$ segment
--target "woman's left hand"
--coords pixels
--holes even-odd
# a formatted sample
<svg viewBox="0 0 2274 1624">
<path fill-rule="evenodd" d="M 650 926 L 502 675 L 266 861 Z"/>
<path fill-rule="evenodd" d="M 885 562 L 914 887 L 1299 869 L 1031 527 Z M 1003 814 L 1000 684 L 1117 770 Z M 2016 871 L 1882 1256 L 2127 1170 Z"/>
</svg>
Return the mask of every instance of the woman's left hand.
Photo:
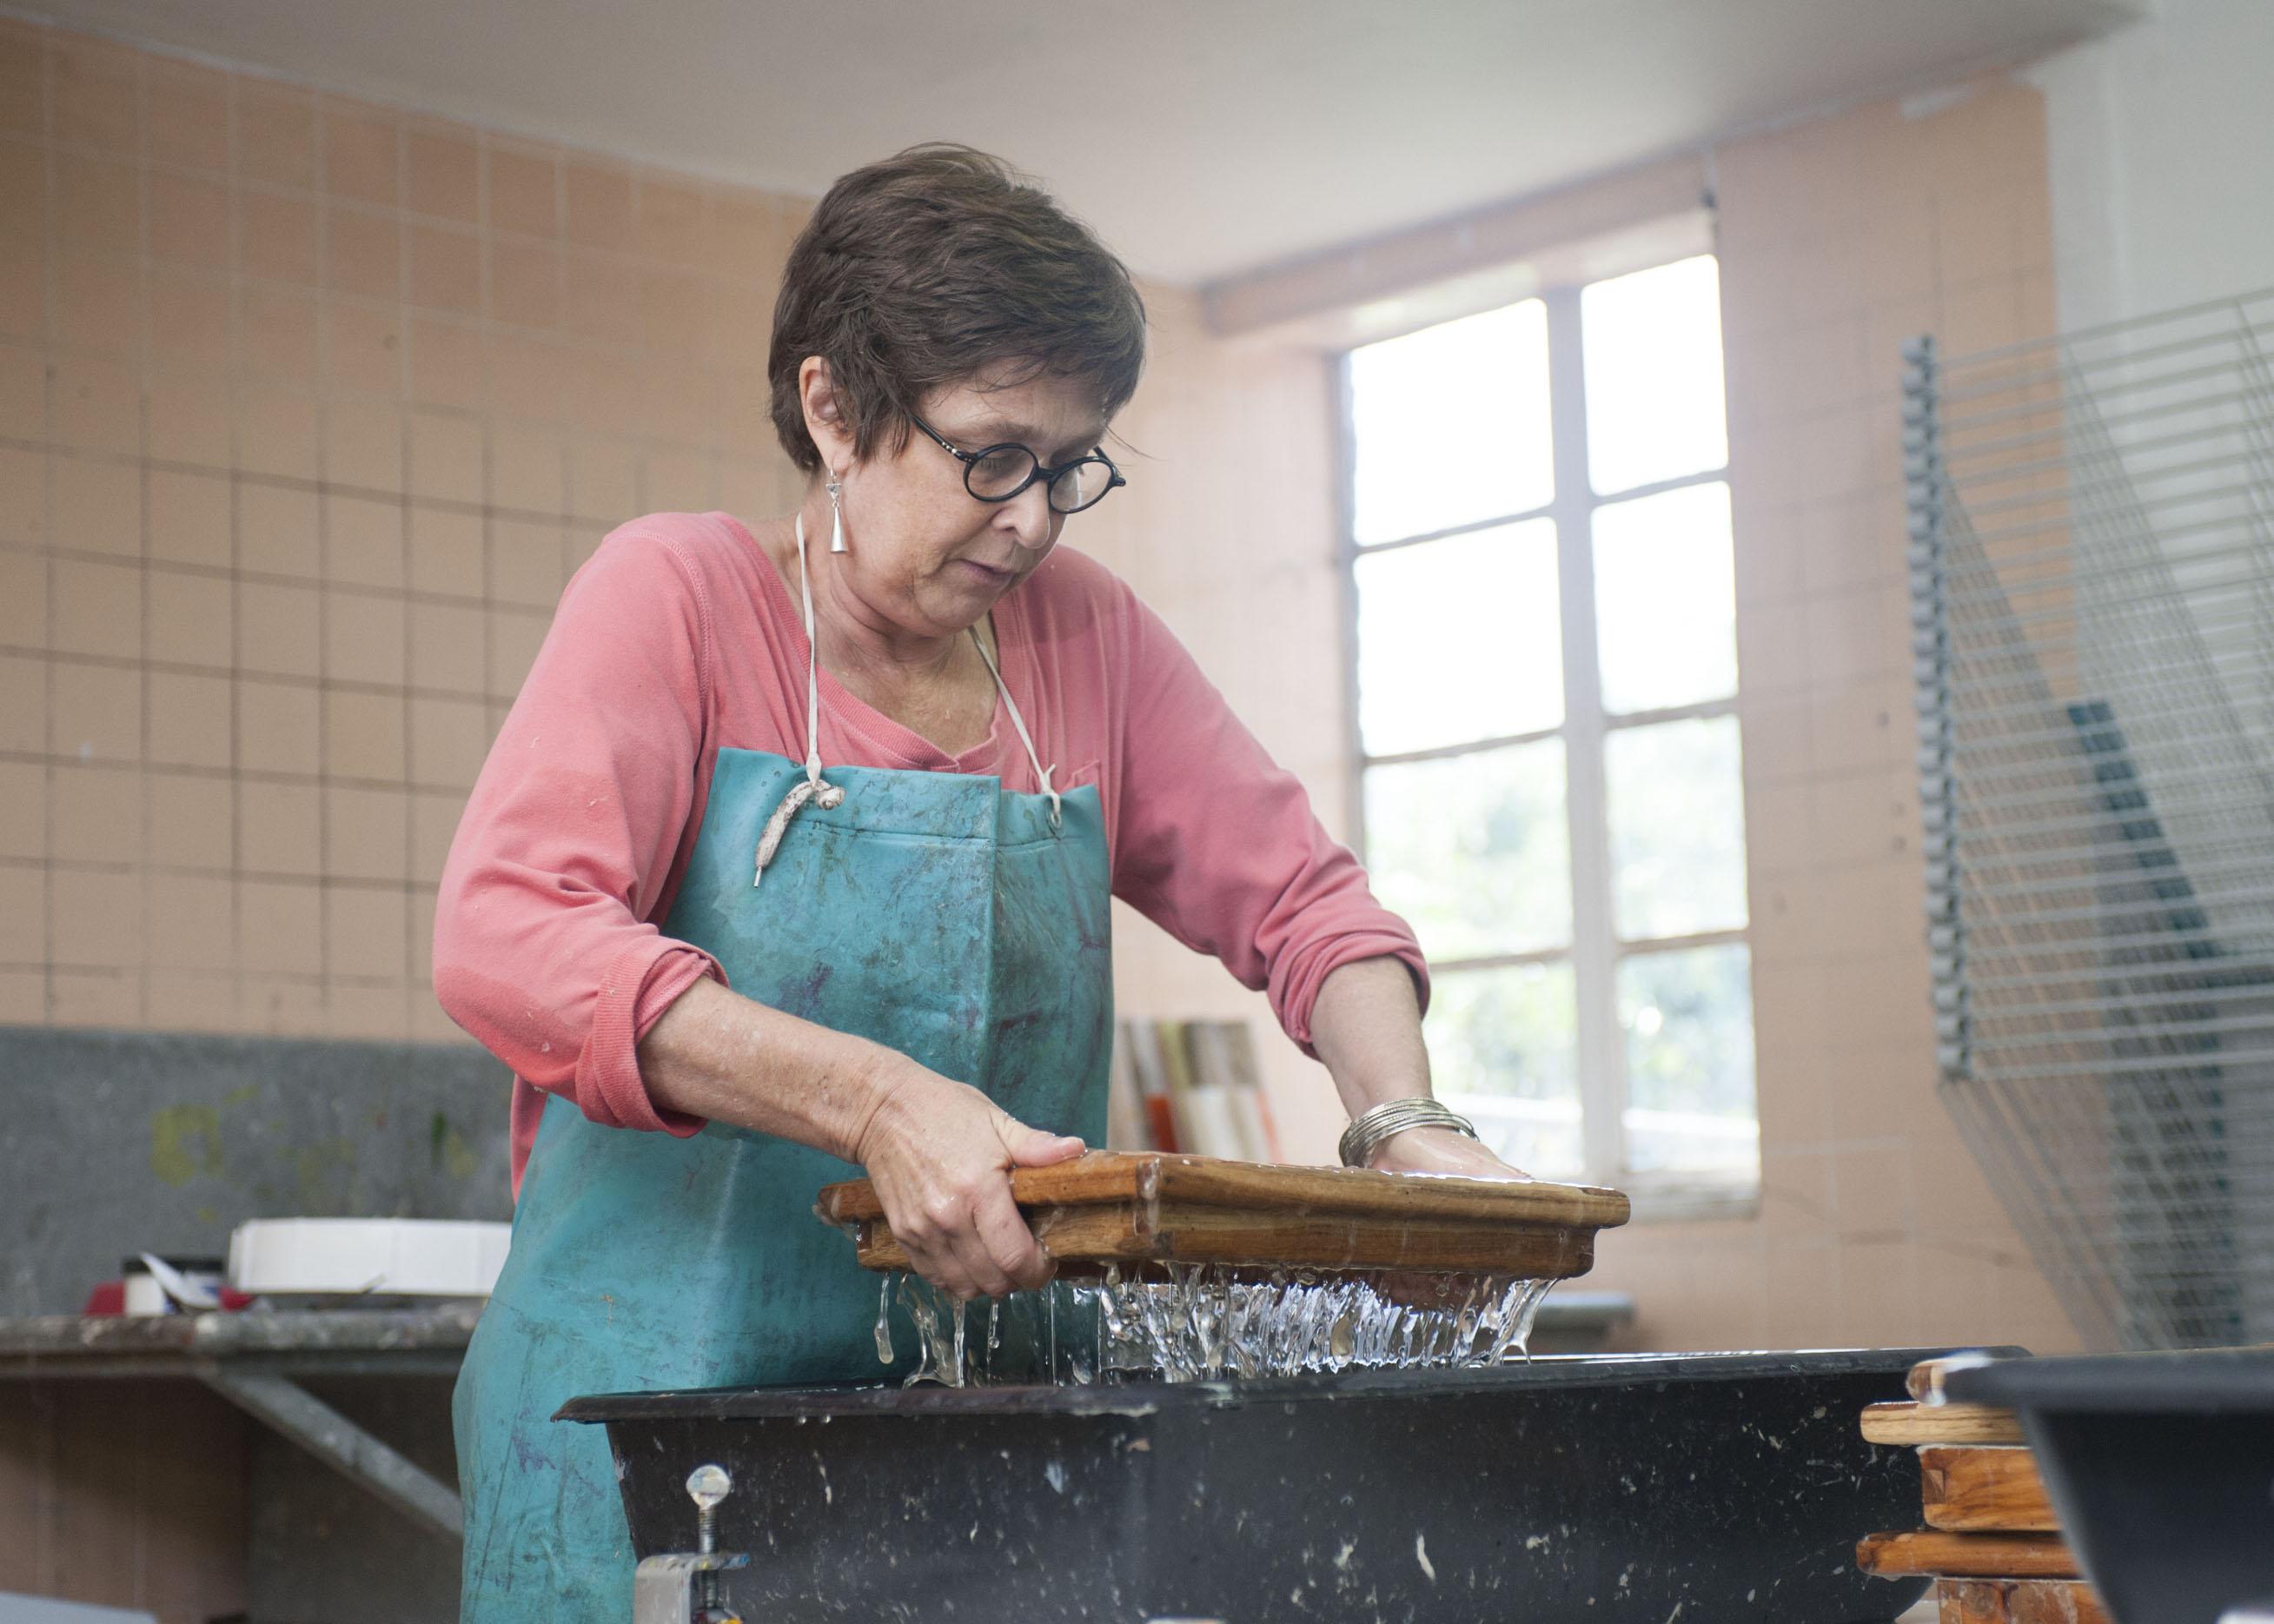
<svg viewBox="0 0 2274 1624">
<path fill-rule="evenodd" d="M 1506 1163 L 1474 1139 L 1448 1127 L 1414 1128 L 1394 1135 L 1378 1148 L 1369 1164 L 1374 1170 L 1444 1175 L 1508 1181 L 1530 1181 L 1532 1176 Z"/>
<path fill-rule="evenodd" d="M 1375 1170 L 1530 1183 L 1531 1176 L 1505 1163 L 1477 1140 L 1450 1128 L 1416 1128 L 1393 1136 L 1378 1148 L 1369 1165 Z M 1392 1300 L 1419 1308 L 1443 1304 L 1446 1274 L 1393 1273 L 1380 1279 L 1376 1289 Z"/>
</svg>

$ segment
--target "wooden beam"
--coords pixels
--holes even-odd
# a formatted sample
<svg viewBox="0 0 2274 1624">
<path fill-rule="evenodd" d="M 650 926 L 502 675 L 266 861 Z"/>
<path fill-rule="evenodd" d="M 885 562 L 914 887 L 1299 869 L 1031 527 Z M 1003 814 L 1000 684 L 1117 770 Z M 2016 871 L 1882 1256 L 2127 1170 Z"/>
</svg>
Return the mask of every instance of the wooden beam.
<svg viewBox="0 0 2274 1624">
<path fill-rule="evenodd" d="M 1873 1534 L 1858 1542 L 1856 1560 L 1865 1571 L 1882 1577 L 1915 1576 L 2005 1578 L 2078 1578 L 2081 1571 L 2064 1541 L 2053 1536 L 1995 1533 L 1954 1533 L 1930 1530 Z"/>
<path fill-rule="evenodd" d="M 1924 1405 L 1913 1402 L 1890 1402 L 1868 1405 L 1862 1412 L 1862 1433 L 1867 1441 L 1886 1445 L 2022 1445 L 2027 1441 L 2017 1417 L 2010 1410 L 1984 1406 L 1955 1404 Z"/>
</svg>

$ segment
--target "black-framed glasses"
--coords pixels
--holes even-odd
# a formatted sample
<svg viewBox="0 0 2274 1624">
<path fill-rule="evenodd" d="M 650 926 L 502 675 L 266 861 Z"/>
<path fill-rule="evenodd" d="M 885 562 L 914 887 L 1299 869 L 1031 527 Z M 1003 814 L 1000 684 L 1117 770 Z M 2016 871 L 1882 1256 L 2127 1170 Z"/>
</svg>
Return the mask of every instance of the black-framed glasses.
<svg viewBox="0 0 2274 1624">
<path fill-rule="evenodd" d="M 1037 480 L 1045 483 L 1049 508 L 1061 515 L 1073 514 L 1095 505 L 1113 489 L 1127 482 L 1099 447 L 1088 455 L 1052 467 L 1044 467 L 1029 447 L 1013 442 L 999 443 L 975 452 L 962 451 L 911 412 L 909 419 L 944 450 L 962 463 L 967 491 L 978 500 L 998 504 L 1013 500 Z"/>
</svg>

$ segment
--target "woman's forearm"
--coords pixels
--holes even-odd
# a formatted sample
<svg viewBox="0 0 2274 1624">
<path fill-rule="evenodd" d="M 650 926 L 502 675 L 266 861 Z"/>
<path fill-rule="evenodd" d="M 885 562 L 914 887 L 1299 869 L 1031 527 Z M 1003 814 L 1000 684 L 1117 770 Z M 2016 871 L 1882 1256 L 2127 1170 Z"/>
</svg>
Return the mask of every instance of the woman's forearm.
<svg viewBox="0 0 2274 1624">
<path fill-rule="evenodd" d="M 1328 975 L 1315 1000 L 1310 1026 L 1313 1046 L 1327 1066 L 1346 1109 L 1353 1117 L 1383 1101 L 1430 1093 L 1429 1064 L 1422 1036 L 1419 1004 L 1412 974 L 1400 959 L 1381 956 L 1343 965 Z"/>
<path fill-rule="evenodd" d="M 777 1135 L 856 1162 L 870 1125 L 895 1087 L 907 1087 L 910 1067 L 892 1064 L 900 1057 L 881 1044 L 825 1027 L 746 998 L 708 978 L 697 981 L 671 1004 L 636 1047 L 642 1079 L 657 1107 Z"/>
<path fill-rule="evenodd" d="M 637 1046 L 643 1081 L 656 1106 L 802 1142 L 865 1168 L 893 1231 L 920 1273 L 960 1298 L 1040 1286 L 1052 1267 L 1012 1199 L 1008 1174 L 1013 1166 L 1045 1166 L 1082 1154 L 1082 1141 L 1036 1129 L 1013 1119 L 979 1089 L 934 1072 L 886 1046 L 825 1027 L 756 1003 L 706 978 L 676 998 Z"/>
<path fill-rule="evenodd" d="M 1328 1065 L 1345 1108 L 1352 1117 L 1383 1101 L 1432 1094 L 1430 1069 L 1422 1035 L 1419 1000 L 1412 975 L 1402 960 L 1382 956 L 1341 966 L 1322 985 L 1312 1014 L 1312 1045 Z M 1500 1179 L 1525 1177 L 1472 1136 L 1444 1127 L 1421 1127 L 1401 1132 L 1376 1147 L 1367 1165 L 1381 1170 Z"/>
</svg>

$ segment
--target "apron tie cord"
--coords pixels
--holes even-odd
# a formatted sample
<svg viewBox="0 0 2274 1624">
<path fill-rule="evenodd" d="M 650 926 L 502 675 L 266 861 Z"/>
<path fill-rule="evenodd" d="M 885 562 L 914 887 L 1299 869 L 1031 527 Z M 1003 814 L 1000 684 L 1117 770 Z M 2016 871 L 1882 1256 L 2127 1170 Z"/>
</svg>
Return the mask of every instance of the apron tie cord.
<svg viewBox="0 0 2274 1624">
<path fill-rule="evenodd" d="M 804 629 L 808 639 L 807 748 L 804 778 L 792 786 L 764 825 L 756 850 L 753 886 L 762 883 L 764 873 L 777 853 L 796 814 L 809 802 L 832 810 L 844 802 L 845 791 L 823 778 L 818 748 L 817 650 L 810 583 L 805 559 L 804 530 L 802 510 L 795 523 Z M 968 631 L 1001 696 L 1034 771 L 1041 792 L 1050 801 L 1050 823 L 1054 832 L 1062 829 L 1062 795 L 1054 784 L 1055 765 L 1043 765 L 1030 733 L 994 658 L 975 626 Z"/>
<path fill-rule="evenodd" d="M 1050 822 L 1054 832 L 1061 828 L 1062 796 L 1052 782 L 1056 766 L 1043 767 L 1028 730 L 994 658 L 974 625 L 969 632 L 1000 694 L 1035 775 L 1041 792 L 1048 797 L 1051 805 Z"/>
<path fill-rule="evenodd" d="M 804 628 L 809 643 L 805 778 L 793 786 L 765 823 L 756 851 L 753 886 L 759 884 L 797 812 L 810 801 L 827 810 L 841 805 L 846 796 L 843 788 L 826 782 L 822 776 L 817 736 L 817 650 L 815 641 L 815 620 L 809 579 L 806 566 L 804 530 L 801 510 L 795 524 Z"/>
</svg>

